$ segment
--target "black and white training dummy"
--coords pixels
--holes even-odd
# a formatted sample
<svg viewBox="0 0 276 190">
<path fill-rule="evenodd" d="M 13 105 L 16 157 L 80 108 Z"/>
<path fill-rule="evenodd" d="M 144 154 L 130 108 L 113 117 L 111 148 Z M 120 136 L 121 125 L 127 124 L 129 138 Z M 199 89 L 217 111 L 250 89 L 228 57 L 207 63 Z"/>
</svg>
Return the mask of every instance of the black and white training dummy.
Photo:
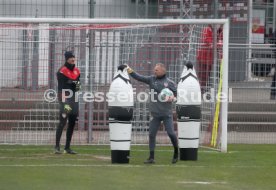
<svg viewBox="0 0 276 190">
<path fill-rule="evenodd" d="M 109 120 L 110 141 L 111 151 L 111 155 L 112 163 L 129 163 L 130 147 L 132 126 L 131 122 L 133 115 L 133 109 L 134 105 L 133 96 L 133 90 L 127 71 L 127 65 L 120 65 L 115 73 L 112 81 L 110 87 L 108 95 Z"/>
<path fill-rule="evenodd" d="M 180 160 L 197 160 L 197 155 L 199 143 L 200 122 L 201 114 L 201 108 L 200 110 L 201 102 L 201 94 L 200 85 L 194 68 L 192 63 L 188 62 L 185 66 L 180 78 L 177 89 L 177 101 L 176 106 L 177 116 L 178 132 L 178 136 L 180 155 Z"/>
</svg>

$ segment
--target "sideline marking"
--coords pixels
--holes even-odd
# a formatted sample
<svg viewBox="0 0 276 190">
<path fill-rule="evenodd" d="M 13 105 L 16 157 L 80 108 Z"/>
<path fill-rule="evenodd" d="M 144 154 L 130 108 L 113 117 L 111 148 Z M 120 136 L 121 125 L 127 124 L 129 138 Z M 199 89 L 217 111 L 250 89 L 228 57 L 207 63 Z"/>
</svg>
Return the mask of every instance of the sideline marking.
<svg viewBox="0 0 276 190">
<path fill-rule="evenodd" d="M 204 185 L 219 184 L 227 184 L 227 182 L 221 181 L 223 182 L 219 182 L 205 181 L 180 181 L 176 183 L 183 184 L 200 184 Z"/>
</svg>

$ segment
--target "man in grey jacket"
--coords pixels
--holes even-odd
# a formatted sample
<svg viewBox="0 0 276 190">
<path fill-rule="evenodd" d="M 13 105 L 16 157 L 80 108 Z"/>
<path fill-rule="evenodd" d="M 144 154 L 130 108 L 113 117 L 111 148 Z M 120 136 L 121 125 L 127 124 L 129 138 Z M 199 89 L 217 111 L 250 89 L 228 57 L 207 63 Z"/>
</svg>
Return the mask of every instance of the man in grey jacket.
<svg viewBox="0 0 276 190">
<path fill-rule="evenodd" d="M 166 68 L 162 63 L 158 63 L 155 67 L 153 76 L 143 76 L 135 72 L 134 72 L 129 66 L 127 70 L 131 77 L 137 80 L 145 83 L 149 85 L 151 94 L 149 109 L 152 117 L 150 121 L 149 128 L 149 143 L 150 155 L 148 159 L 143 163 L 147 164 L 151 164 L 155 163 L 154 158 L 154 151 L 156 143 L 156 136 L 162 120 L 168 135 L 174 147 L 174 152 L 172 160 L 173 165 L 178 161 L 178 144 L 176 135 L 174 131 L 173 120 L 172 103 L 177 94 L 176 86 L 175 83 L 166 76 Z M 160 93 L 164 88 L 168 88 L 173 92 L 174 96 L 169 97 L 166 101 L 160 100 Z"/>
</svg>

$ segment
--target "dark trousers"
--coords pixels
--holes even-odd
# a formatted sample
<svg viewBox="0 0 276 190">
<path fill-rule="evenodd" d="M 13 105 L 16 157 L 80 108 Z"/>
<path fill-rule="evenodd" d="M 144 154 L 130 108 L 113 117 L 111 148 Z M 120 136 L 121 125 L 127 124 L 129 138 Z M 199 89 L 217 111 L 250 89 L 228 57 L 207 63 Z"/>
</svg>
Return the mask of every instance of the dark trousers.
<svg viewBox="0 0 276 190">
<path fill-rule="evenodd" d="M 68 114 L 64 113 L 64 103 L 60 103 L 59 123 L 59 124 L 56 131 L 56 146 L 59 147 L 62 134 L 64 128 L 67 123 L 67 119 L 68 121 L 68 123 L 66 135 L 66 140 L 65 149 L 69 149 L 70 147 L 72 137 L 74 129 L 78 115 L 78 103 L 69 104 L 71 105 L 72 111 Z"/>
<path fill-rule="evenodd" d="M 272 78 L 271 88 L 270 97 L 271 100 L 276 100 L 276 53 L 274 53 L 274 57 L 275 65 L 274 66 L 275 70 L 274 74 Z"/>
<path fill-rule="evenodd" d="M 272 100 L 275 100 L 276 98 L 276 72 L 275 72 L 272 79 L 271 87 L 271 91 L 270 96 Z"/>
<path fill-rule="evenodd" d="M 212 69 L 212 65 L 210 64 L 208 64 L 200 62 L 198 64 L 198 69 L 197 73 L 200 84 L 202 88 L 206 87 L 207 83 L 209 79 L 210 73 Z"/>
<path fill-rule="evenodd" d="M 170 116 L 152 116 L 154 117 L 150 120 L 149 129 L 149 147 L 150 151 L 154 151 L 156 143 L 156 136 L 159 128 L 161 124 L 161 122 L 162 120 L 166 130 L 166 131 L 174 147 L 176 148 L 178 147 L 177 142 L 177 138 L 175 132 L 174 133 L 173 119 L 172 115 L 168 115 Z"/>
</svg>

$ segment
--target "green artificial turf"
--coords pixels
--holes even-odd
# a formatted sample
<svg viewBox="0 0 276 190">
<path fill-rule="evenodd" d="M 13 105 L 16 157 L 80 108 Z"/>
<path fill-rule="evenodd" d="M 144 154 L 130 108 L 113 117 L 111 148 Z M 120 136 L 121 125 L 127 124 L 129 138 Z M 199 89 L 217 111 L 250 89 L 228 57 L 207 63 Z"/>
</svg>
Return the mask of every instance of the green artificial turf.
<svg viewBox="0 0 276 190">
<path fill-rule="evenodd" d="M 263 190 L 276 190 L 276 145 L 229 145 L 228 149 L 228 153 L 221 153 L 216 151 L 205 149 L 199 149 L 198 161 L 180 161 L 176 164 L 171 164 L 172 152 L 172 147 L 156 146 L 156 163 L 153 165 L 146 165 L 142 163 L 148 156 L 148 150 L 146 146 L 131 146 L 131 156 L 129 164 L 111 164 L 109 146 L 73 146 L 72 148 L 80 154 L 74 155 L 55 155 L 51 146 L 0 145 L 0 189 L 3 190 L 69 190 L 135 190 L 185 190 Z"/>
</svg>

